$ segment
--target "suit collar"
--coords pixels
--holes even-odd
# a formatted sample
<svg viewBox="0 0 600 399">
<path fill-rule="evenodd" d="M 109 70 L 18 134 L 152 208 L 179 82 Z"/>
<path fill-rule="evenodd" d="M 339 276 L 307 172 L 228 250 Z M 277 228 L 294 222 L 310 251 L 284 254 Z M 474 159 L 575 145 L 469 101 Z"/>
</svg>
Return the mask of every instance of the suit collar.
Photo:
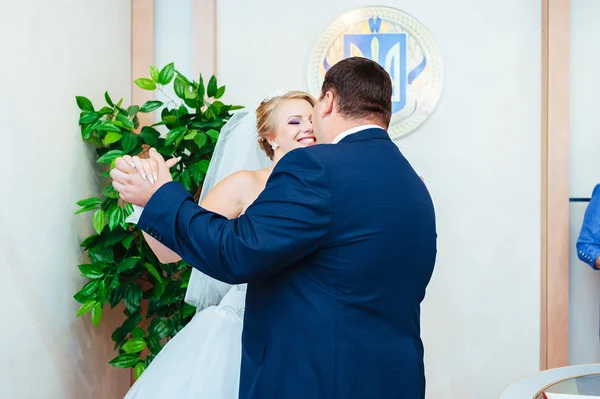
<svg viewBox="0 0 600 399">
<path fill-rule="evenodd" d="M 370 128 L 352 134 L 347 136 L 342 139 L 339 143 L 349 143 L 368 140 L 379 139 L 391 140 L 388 133 L 384 129 L 380 128 Z"/>
</svg>

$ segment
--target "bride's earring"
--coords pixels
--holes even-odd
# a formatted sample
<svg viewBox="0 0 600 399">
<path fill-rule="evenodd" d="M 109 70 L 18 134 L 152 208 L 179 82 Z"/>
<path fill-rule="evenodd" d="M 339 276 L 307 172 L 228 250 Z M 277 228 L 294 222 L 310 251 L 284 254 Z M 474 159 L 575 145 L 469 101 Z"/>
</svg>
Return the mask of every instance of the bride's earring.
<svg viewBox="0 0 600 399">
<path fill-rule="evenodd" d="M 280 147 L 279 146 L 279 145 L 274 142 L 272 143 L 274 144 L 271 144 L 272 149 L 275 150 Z"/>
</svg>

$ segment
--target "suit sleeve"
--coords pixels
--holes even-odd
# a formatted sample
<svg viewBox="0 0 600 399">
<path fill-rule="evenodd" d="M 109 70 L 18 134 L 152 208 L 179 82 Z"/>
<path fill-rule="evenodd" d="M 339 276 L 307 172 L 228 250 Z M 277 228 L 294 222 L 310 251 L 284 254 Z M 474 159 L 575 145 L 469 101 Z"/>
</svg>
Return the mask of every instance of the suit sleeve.
<svg viewBox="0 0 600 399">
<path fill-rule="evenodd" d="M 333 216 L 332 201 L 328 178 L 324 166 L 309 149 L 298 149 L 289 153 L 280 160 L 262 193 L 243 215 L 236 219 L 229 220 L 222 216 L 199 207 L 185 189 L 178 183 L 169 183 L 160 188 L 149 201 L 137 226 L 177 253 L 190 265 L 213 278 L 232 284 L 245 283 L 274 273 L 292 265 L 317 250 L 329 233 Z"/>
</svg>

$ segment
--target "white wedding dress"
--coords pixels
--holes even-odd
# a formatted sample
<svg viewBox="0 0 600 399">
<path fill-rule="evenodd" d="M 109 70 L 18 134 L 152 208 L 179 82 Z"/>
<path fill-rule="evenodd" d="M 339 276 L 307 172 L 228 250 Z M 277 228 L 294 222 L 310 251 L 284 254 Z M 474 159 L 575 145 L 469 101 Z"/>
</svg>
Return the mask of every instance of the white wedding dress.
<svg viewBox="0 0 600 399">
<path fill-rule="evenodd" d="M 218 305 L 209 307 L 197 313 L 188 324 L 174 338 L 169 341 L 129 391 L 124 399 L 238 399 L 241 356 L 241 336 L 245 301 L 246 285 L 238 285 L 230 288 Z"/>
<path fill-rule="evenodd" d="M 185 302 L 197 307 L 198 312 L 186 326 L 174 337 L 169 341 L 128 392 L 124 399 L 238 399 L 238 394 L 241 363 L 241 337 L 245 303 L 246 284 L 231 286 L 213 279 L 194 269 L 191 275 L 186 294 Z M 238 113 L 233 115 L 221 131 L 202 188 L 200 200 L 222 179 L 240 170 L 256 170 L 268 167 L 272 163 L 260 149 L 257 142 L 256 122 L 254 114 Z M 128 218 L 129 222 L 136 223 L 139 217 L 137 213 Z"/>
</svg>

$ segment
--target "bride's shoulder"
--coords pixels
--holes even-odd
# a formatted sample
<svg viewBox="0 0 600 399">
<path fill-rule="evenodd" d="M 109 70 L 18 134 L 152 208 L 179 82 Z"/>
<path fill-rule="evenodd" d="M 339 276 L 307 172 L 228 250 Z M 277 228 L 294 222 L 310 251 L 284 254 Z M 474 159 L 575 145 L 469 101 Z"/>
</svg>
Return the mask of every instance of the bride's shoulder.
<svg viewBox="0 0 600 399">
<path fill-rule="evenodd" d="M 256 185 L 261 183 L 262 180 L 264 180 L 264 174 L 265 174 L 263 170 L 252 171 L 248 170 L 243 170 L 235 173 L 231 175 L 223 181 L 226 181 L 229 185 L 241 186 Z"/>
</svg>

